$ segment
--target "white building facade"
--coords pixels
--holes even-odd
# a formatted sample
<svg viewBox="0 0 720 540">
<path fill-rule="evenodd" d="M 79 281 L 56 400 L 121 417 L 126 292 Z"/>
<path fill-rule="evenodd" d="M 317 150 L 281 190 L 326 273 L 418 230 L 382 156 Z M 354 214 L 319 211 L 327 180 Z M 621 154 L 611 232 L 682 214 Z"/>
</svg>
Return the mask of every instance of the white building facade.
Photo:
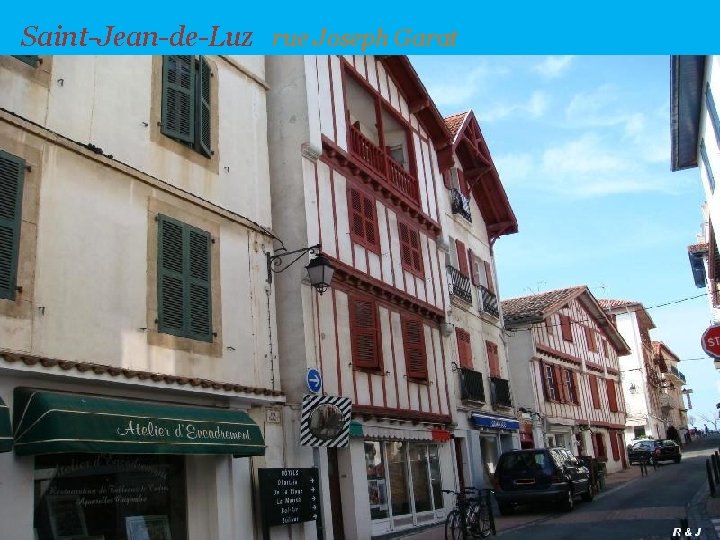
<svg viewBox="0 0 720 540">
<path fill-rule="evenodd" d="M 118 56 L 0 57 L 0 317 L 0 396 L 13 416 L 12 451 L 0 454 L 0 518 L 4 538 L 35 540 L 63 537 L 124 538 L 152 526 L 170 537 L 197 540 L 260 537 L 256 492 L 257 468 L 283 465 L 282 403 L 278 366 L 274 306 L 268 301 L 265 251 L 272 245 L 264 59 L 260 57 Z"/>
<path fill-rule="evenodd" d="M 442 173 L 451 163 L 451 137 L 442 119 L 406 57 L 338 56 L 268 57 L 269 103 L 272 195 L 274 229 L 289 250 L 318 244 L 336 269 L 330 290 L 319 296 L 303 280 L 301 264 L 275 276 L 282 383 L 289 402 L 285 419 L 288 459 L 298 466 L 320 465 L 322 513 L 326 537 L 364 539 L 443 521 L 452 501 L 440 491 L 457 485 L 450 435 L 453 418 L 441 327 L 448 299 L 440 228 Z M 308 367 L 321 370 L 324 394 L 352 399 L 352 436 L 348 447 L 313 449 L 299 445 L 298 406 L 308 390 L 304 382 Z M 302 538 L 316 538 L 315 523 L 298 532 Z"/>
<path fill-rule="evenodd" d="M 444 187 L 439 198 L 443 233 L 448 249 L 446 268 L 448 287 L 446 326 L 448 336 L 445 340 L 448 360 L 450 364 L 449 385 L 452 401 L 457 411 L 457 426 L 454 431 L 454 442 L 460 486 L 491 487 L 491 478 L 500 455 L 504 451 L 520 448 L 520 427 L 513 401 L 513 390 L 510 384 L 506 341 L 500 304 L 493 248 L 494 243 L 501 235 L 517 233 L 517 222 L 474 113 L 469 111 L 446 118 L 446 123 L 453 137 L 453 166 L 444 176 Z"/>
<path fill-rule="evenodd" d="M 626 467 L 624 431 L 625 427 L 625 405 L 620 387 L 620 370 L 617 358 L 630 352 L 627 345 L 586 286 L 578 286 L 503 301 L 502 306 L 509 335 L 508 342 L 510 377 L 517 408 L 522 409 L 533 424 L 534 447 L 565 447 L 576 455 L 596 457 L 606 462 L 606 469 L 610 474 Z"/>
</svg>

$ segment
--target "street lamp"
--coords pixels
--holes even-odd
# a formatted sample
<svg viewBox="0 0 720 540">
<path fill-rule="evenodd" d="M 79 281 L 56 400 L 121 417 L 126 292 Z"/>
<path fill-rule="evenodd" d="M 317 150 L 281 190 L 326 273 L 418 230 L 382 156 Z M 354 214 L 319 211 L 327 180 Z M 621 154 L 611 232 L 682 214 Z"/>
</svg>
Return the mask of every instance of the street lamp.
<svg viewBox="0 0 720 540">
<path fill-rule="evenodd" d="M 321 252 L 321 243 L 310 247 L 289 251 L 282 247 L 277 249 L 274 255 L 266 252 L 268 276 L 266 281 L 271 285 L 273 278 L 273 273 L 281 273 L 298 261 L 304 254 L 316 255 L 305 268 L 307 270 L 310 283 L 317 291 L 321 295 L 329 288 L 335 269 Z M 288 262 L 286 258 L 292 258 Z"/>
</svg>

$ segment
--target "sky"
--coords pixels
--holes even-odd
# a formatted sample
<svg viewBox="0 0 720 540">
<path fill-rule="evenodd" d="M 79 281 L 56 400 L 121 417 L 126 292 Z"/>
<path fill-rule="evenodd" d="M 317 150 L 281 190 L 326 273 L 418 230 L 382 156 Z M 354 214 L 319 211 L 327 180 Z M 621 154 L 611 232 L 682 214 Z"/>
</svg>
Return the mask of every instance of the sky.
<svg viewBox="0 0 720 540">
<path fill-rule="evenodd" d="M 499 238 L 494 247 L 500 295 L 503 299 L 577 285 L 587 284 L 596 297 L 641 301 L 655 323 L 651 339 L 665 342 L 681 360 L 679 367 L 686 377 L 693 407 L 688 413 L 700 428 L 706 423 L 699 415 L 716 418 L 720 392 L 720 374 L 700 347 L 700 337 L 712 320 L 705 288 L 694 287 L 686 246 L 695 243 L 703 221 L 701 209 L 704 197 L 697 168 L 673 173 L 670 168 L 670 60 L 668 56 L 454 56 L 414 56 L 411 60 L 443 116 L 470 109 L 474 110 L 519 224 L 519 233 Z"/>
</svg>

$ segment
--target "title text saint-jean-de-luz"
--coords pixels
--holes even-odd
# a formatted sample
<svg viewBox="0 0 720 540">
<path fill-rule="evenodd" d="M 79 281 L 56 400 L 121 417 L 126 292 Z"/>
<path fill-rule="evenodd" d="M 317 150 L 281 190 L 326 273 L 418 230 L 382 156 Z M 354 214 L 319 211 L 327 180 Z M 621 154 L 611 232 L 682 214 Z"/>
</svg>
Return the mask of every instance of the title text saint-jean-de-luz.
<svg viewBox="0 0 720 540">
<path fill-rule="evenodd" d="M 229 30 L 217 25 L 212 26 L 203 34 L 189 29 L 184 25 L 179 25 L 177 30 L 166 35 L 153 31 L 130 31 L 122 30 L 114 25 L 108 25 L 94 32 L 85 27 L 78 30 L 68 30 L 59 25 L 54 30 L 47 30 L 35 25 L 24 27 L 20 45 L 24 47 L 84 47 L 88 46 L 111 47 L 150 47 L 168 44 L 174 47 L 208 46 L 213 47 L 249 47 L 253 45 L 254 32 Z M 308 33 L 272 33 L 272 46 L 281 48 L 323 47 L 356 48 L 363 52 L 370 47 L 452 47 L 456 46 L 457 32 L 420 32 L 408 27 L 388 32 L 379 27 L 376 32 L 364 33 L 345 33 L 323 28 L 315 36 Z"/>
</svg>

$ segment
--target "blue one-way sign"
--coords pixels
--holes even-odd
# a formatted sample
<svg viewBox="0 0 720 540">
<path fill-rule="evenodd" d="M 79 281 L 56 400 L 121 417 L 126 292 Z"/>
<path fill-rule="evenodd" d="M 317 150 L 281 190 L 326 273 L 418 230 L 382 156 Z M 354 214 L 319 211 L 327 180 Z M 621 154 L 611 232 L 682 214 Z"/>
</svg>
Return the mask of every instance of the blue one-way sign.
<svg viewBox="0 0 720 540">
<path fill-rule="evenodd" d="M 306 382 L 308 389 L 311 393 L 319 393 L 322 388 L 322 378 L 318 369 L 314 368 L 307 369 Z"/>
</svg>

